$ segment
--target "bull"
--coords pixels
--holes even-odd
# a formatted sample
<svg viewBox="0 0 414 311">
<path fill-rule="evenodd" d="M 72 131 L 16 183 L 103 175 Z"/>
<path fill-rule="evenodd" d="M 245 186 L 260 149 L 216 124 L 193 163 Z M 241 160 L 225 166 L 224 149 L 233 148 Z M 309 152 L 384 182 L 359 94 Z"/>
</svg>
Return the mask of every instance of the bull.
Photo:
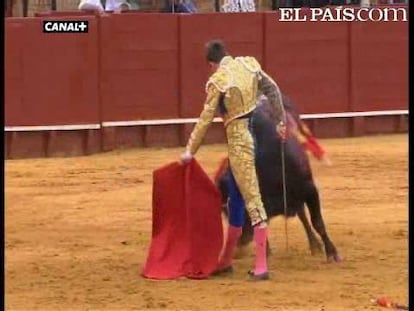
<svg viewBox="0 0 414 311">
<path fill-rule="evenodd" d="M 314 181 L 308 156 L 301 143 L 292 135 L 288 134 L 283 146 L 279 137 L 276 132 L 275 122 L 272 117 L 271 108 L 266 98 L 260 98 L 257 108 L 252 115 L 253 131 L 256 143 L 256 165 L 260 190 L 265 209 L 269 219 L 281 215 L 288 217 L 298 216 L 305 230 L 308 239 L 310 250 L 312 255 L 323 251 L 322 245 L 314 233 L 313 229 L 317 232 L 322 240 L 328 262 L 340 262 L 341 260 L 336 248 L 328 235 L 322 215 L 319 193 Z M 227 185 L 229 177 L 229 170 L 226 158 L 216 174 L 215 182 L 222 196 L 223 210 L 226 215 L 228 194 Z M 239 241 L 239 246 L 245 246 L 253 240 L 253 229 L 248 214 L 245 212 L 245 221 L 243 226 L 242 235 Z M 293 104 L 288 97 L 284 96 L 283 101 L 288 119 L 287 130 L 294 125 L 295 120 L 299 120 L 299 115 Z M 282 147 L 285 162 L 286 216 L 285 213 L 282 167 Z M 305 204 L 310 214 L 312 228 L 305 211 Z"/>
</svg>

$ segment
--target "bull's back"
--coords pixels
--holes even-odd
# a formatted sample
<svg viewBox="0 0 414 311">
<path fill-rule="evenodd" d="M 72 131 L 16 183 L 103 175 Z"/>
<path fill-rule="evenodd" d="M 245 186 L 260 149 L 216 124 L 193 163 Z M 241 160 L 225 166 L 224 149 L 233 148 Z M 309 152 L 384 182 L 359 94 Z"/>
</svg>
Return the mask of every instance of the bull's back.
<svg viewBox="0 0 414 311">
<path fill-rule="evenodd" d="M 286 191 L 289 212 L 288 214 L 292 216 L 296 214 L 297 209 L 303 205 L 307 184 L 313 182 L 310 164 L 304 149 L 294 136 L 289 136 L 283 144 L 276 133 L 276 125 L 269 112 L 270 108 L 267 103 L 262 103 L 256 110 L 253 116 L 253 128 L 256 144 L 256 164 L 259 183 L 263 201 L 266 209 L 269 215 L 278 215 L 284 213 L 283 198 L 282 152 L 282 143 L 284 156 Z"/>
<path fill-rule="evenodd" d="M 276 131 L 276 125 L 271 116 L 269 104 L 265 101 L 258 106 L 253 115 L 253 129 L 256 145 L 256 153 L 257 165 L 262 168 L 266 167 L 270 169 L 281 171 L 282 167 L 282 144 L 285 161 L 286 170 L 290 171 L 291 175 L 296 176 L 301 179 L 312 179 L 311 169 L 308 157 L 303 147 L 294 136 L 288 136 L 285 142 L 282 142 Z M 281 178 L 281 174 L 277 174 Z"/>
<path fill-rule="evenodd" d="M 272 117 L 270 106 L 268 105 L 267 101 L 262 101 L 254 112 L 252 118 L 253 134 L 255 139 L 256 161 L 257 172 L 261 195 L 268 215 L 273 216 L 284 214 L 282 162 L 282 143 L 276 132 L 276 125 Z M 309 160 L 304 149 L 294 136 L 288 138 L 283 144 L 285 167 L 286 194 L 288 205 L 288 216 L 292 216 L 296 215 L 297 210 L 302 207 L 305 200 L 305 194 L 307 185 L 313 181 Z M 223 203 L 227 202 L 227 184 L 229 181 L 229 170 L 228 168 L 220 173 L 217 183 L 223 198 Z"/>
</svg>

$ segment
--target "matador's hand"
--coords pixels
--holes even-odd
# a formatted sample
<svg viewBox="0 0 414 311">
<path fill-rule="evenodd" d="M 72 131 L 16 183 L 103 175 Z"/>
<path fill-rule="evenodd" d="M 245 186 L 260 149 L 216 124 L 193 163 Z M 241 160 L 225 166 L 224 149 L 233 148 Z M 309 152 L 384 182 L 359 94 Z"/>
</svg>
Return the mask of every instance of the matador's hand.
<svg viewBox="0 0 414 311">
<path fill-rule="evenodd" d="M 282 140 L 283 141 L 285 141 L 287 136 L 287 131 L 285 123 L 282 121 L 280 121 L 279 124 L 276 125 L 276 130 L 279 136 Z"/>
<path fill-rule="evenodd" d="M 183 153 L 180 157 L 180 162 L 183 164 L 189 163 L 192 160 L 193 156 L 189 151 L 187 151 Z"/>
</svg>

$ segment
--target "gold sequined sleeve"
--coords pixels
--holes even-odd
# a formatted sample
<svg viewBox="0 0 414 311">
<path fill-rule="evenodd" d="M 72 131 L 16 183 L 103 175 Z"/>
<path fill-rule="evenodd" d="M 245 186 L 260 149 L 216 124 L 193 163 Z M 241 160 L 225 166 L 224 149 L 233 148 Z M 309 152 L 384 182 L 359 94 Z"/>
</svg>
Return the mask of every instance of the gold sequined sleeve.
<svg viewBox="0 0 414 311">
<path fill-rule="evenodd" d="M 278 125 L 282 120 L 286 125 L 286 116 L 285 111 L 283 105 L 282 96 L 279 88 L 275 81 L 266 73 L 262 69 L 259 74 L 259 83 L 258 87 L 268 99 L 271 106 L 273 107 L 275 120 Z"/>
<path fill-rule="evenodd" d="M 199 119 L 193 130 L 187 143 L 186 150 L 193 155 L 197 152 L 203 140 L 207 130 L 213 120 L 219 102 L 220 94 L 221 94 L 217 88 L 213 84 L 209 84 L 207 91 L 207 96 L 204 104 L 204 108 L 200 115 Z"/>
</svg>

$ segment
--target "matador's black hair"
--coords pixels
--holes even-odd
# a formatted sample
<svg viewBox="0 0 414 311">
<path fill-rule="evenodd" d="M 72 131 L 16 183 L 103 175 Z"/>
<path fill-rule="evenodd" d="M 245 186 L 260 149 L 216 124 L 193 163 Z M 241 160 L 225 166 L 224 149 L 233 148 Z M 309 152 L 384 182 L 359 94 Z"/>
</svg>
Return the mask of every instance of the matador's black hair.
<svg viewBox="0 0 414 311">
<path fill-rule="evenodd" d="M 208 62 L 219 63 L 227 54 L 224 44 L 221 40 L 210 40 L 206 45 L 207 52 L 206 57 Z"/>
</svg>

